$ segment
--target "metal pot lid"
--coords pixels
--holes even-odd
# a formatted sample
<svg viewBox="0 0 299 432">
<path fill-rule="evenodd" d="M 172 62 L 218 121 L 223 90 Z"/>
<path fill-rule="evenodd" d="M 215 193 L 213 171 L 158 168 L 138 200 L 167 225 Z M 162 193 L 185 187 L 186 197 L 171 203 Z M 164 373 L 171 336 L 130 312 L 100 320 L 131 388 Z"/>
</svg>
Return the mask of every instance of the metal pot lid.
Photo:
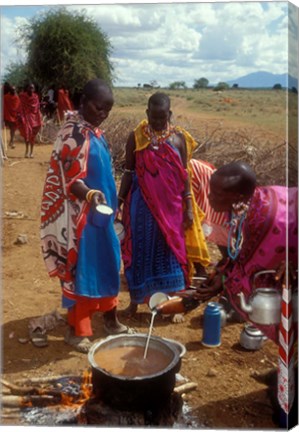
<svg viewBox="0 0 299 432">
<path fill-rule="evenodd" d="M 245 324 L 244 330 L 248 335 L 253 336 L 257 336 L 259 337 L 264 336 L 263 332 L 259 329 L 250 323 L 246 323 L 248 324 Z"/>
</svg>

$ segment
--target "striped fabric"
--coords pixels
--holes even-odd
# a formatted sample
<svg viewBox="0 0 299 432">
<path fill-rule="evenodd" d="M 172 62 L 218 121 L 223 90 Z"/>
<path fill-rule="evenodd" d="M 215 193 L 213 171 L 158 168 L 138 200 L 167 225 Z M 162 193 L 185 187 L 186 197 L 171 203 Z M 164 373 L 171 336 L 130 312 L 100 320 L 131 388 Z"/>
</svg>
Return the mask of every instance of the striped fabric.
<svg viewBox="0 0 299 432">
<path fill-rule="evenodd" d="M 288 414 L 293 404 L 295 393 L 295 379 L 294 375 L 295 357 L 295 352 L 294 348 L 295 342 L 295 327 L 293 324 L 292 303 L 291 288 L 287 285 L 284 284 L 282 291 L 281 314 L 281 320 L 279 328 L 279 350 L 278 373 L 278 400 L 280 405 L 284 412 Z"/>
<path fill-rule="evenodd" d="M 203 227 L 207 239 L 214 242 L 219 245 L 227 245 L 228 226 L 227 225 L 227 213 L 219 212 L 215 212 L 211 207 L 209 203 L 208 197 L 210 190 L 209 184 L 211 175 L 216 169 L 213 165 L 205 161 L 191 158 L 190 163 L 192 171 L 192 186 L 196 202 L 205 214 L 205 218 L 203 221 Z M 209 227 L 206 231 L 204 228 L 205 224 Z"/>
</svg>

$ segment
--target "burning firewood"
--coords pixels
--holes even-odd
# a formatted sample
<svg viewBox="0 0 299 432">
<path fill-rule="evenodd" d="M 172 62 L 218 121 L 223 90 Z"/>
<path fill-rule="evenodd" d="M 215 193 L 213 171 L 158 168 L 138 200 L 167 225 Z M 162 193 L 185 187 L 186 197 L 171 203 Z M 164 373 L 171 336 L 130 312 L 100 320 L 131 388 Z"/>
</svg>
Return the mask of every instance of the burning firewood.
<svg viewBox="0 0 299 432">
<path fill-rule="evenodd" d="M 22 387 L 11 383 L 5 380 L 1 379 L 1 383 L 8 389 L 9 389 L 9 393 L 5 393 L 8 394 L 17 395 L 23 396 L 36 395 L 45 395 L 62 398 L 62 391 L 60 390 L 49 388 L 26 387 Z"/>
<path fill-rule="evenodd" d="M 37 406 L 45 406 L 52 403 L 53 404 L 54 402 L 58 403 L 59 401 L 57 397 L 55 401 L 55 396 L 47 395 L 30 395 L 26 396 L 10 395 L 5 395 L 3 396 L 2 397 L 2 405 L 5 407 L 14 407 Z"/>
<path fill-rule="evenodd" d="M 61 375 L 57 376 L 39 377 L 35 377 L 20 379 L 15 382 L 19 385 L 30 384 L 45 384 L 50 383 L 55 381 L 66 380 L 66 379 L 71 380 L 79 380 L 82 378 L 79 376 L 64 376 Z"/>
<path fill-rule="evenodd" d="M 11 383 L 3 379 L 1 379 L 1 381 L 2 385 L 9 389 L 10 389 L 11 393 L 15 394 L 16 395 L 26 395 L 39 393 L 37 392 L 39 391 L 35 388 L 31 387 L 21 387 Z"/>
</svg>

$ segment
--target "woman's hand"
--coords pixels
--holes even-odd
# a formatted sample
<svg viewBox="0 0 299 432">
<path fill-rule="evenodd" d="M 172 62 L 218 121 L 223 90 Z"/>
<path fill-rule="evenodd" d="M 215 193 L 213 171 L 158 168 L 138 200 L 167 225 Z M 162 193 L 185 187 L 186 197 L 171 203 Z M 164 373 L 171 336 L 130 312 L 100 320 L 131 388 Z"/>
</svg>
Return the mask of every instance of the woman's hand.
<svg viewBox="0 0 299 432">
<path fill-rule="evenodd" d="M 106 203 L 106 199 L 104 193 L 100 191 L 98 191 L 93 194 L 93 195 L 90 203 L 92 208 L 95 209 L 97 205 L 101 204 L 105 204 Z"/>
<path fill-rule="evenodd" d="M 223 289 L 223 277 L 222 273 L 219 272 L 211 279 L 208 280 L 208 283 L 202 284 L 200 288 L 199 286 L 196 290 L 196 293 L 194 293 L 194 298 L 198 300 L 205 301 L 206 301 L 220 293 Z"/>
</svg>

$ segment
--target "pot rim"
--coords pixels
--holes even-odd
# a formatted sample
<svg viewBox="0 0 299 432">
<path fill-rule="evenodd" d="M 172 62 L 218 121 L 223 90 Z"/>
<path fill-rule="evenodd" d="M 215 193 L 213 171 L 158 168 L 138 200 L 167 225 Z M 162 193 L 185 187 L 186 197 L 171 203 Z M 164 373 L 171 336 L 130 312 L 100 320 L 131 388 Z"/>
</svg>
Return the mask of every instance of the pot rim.
<svg viewBox="0 0 299 432">
<path fill-rule="evenodd" d="M 179 348 L 180 352 L 179 356 L 180 356 L 181 359 L 186 353 L 186 347 L 180 342 L 176 340 L 169 338 L 161 337 L 161 339 L 175 345 Z"/>
<path fill-rule="evenodd" d="M 93 344 L 88 353 L 88 360 L 91 366 L 105 375 L 109 377 L 115 378 L 122 381 L 140 381 L 155 378 L 163 375 L 168 372 L 176 366 L 180 360 L 183 354 L 179 354 L 177 347 L 174 347 L 172 340 L 155 336 L 151 336 L 151 339 L 165 345 L 173 352 L 174 356 L 170 362 L 165 368 L 160 371 L 153 374 L 147 375 L 130 377 L 126 376 L 117 375 L 109 372 L 94 362 L 94 355 L 96 350 L 99 346 L 103 345 L 107 342 L 118 339 L 126 338 L 131 339 L 136 338 L 141 338 L 146 341 L 148 335 L 143 333 L 137 333 L 133 334 L 125 334 L 108 336 L 108 337 Z M 181 345 L 179 342 L 177 345 Z M 183 349 L 185 347 L 182 345 Z"/>
</svg>

